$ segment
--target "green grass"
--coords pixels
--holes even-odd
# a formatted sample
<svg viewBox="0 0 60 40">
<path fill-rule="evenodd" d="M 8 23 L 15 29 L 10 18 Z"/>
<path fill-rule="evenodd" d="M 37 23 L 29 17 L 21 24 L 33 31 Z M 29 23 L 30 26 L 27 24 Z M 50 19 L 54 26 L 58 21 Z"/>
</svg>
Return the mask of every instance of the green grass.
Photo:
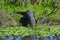
<svg viewBox="0 0 60 40">
<path fill-rule="evenodd" d="M 4 28 L 0 28 L 0 36 L 5 36 L 13 34 L 13 35 L 18 36 L 16 35 L 27 36 L 33 35 L 40 36 L 46 36 L 53 35 L 58 34 L 56 35 L 60 34 L 60 25 L 56 26 L 48 26 L 44 25 L 42 26 L 34 26 L 33 29 L 21 26 L 19 27 L 10 27 Z"/>
<path fill-rule="evenodd" d="M 19 27 L 10 27 L 4 28 L 0 28 L 0 36 L 4 36 L 11 35 L 12 34 L 16 36 L 16 35 L 27 36 L 33 34 L 35 32 L 31 29 L 27 28 L 21 26 Z"/>
<path fill-rule="evenodd" d="M 1 7 L 3 9 L 6 11 L 10 12 L 14 19 L 18 21 L 20 19 L 19 17 L 18 19 L 19 15 L 15 15 L 14 12 L 25 12 L 27 10 L 33 10 L 35 14 L 35 18 L 36 20 L 42 16 L 43 14 L 44 16 L 44 12 L 47 11 L 47 14 L 51 13 L 55 6 L 56 5 L 53 6 L 52 2 L 54 1 L 49 0 L 49 2 L 43 2 L 40 6 L 36 5 L 32 6 L 34 5 L 28 4 L 28 6 L 27 7 L 21 6 L 23 7 L 13 4 L 15 3 L 9 3 L 11 2 L 7 3 L 9 2 L 4 2 L 0 1 Z M 59 14 L 56 16 L 57 15 L 53 15 L 52 13 L 51 19 L 56 19 L 57 17 L 58 16 L 60 18 L 59 15 Z M 60 13 L 60 11 L 59 9 L 56 14 L 58 13 L 59 13 Z M 55 9 L 56 11 L 56 8 Z"/>
<path fill-rule="evenodd" d="M 4 28 L 0 28 L 0 36 L 4 36 L 12 34 L 16 35 L 27 36 L 31 35 L 42 36 L 47 36 L 51 35 L 60 34 L 60 25 L 54 26 L 42 25 L 38 26 L 40 25 L 36 26 L 31 27 L 34 29 L 28 28 L 21 26 L 17 27 L 19 26 L 15 27 L 10 27 Z M 52 6 L 52 1 L 48 0 L 50 1 L 47 3 L 44 2 L 42 5 L 38 6 L 39 5 L 34 5 L 34 6 L 30 4 L 29 6 L 29 3 L 27 7 L 21 6 L 23 7 L 21 7 L 17 5 L 10 3 L 0 1 L 0 8 L 2 8 L 2 9 L 11 13 L 12 18 L 18 22 L 20 20 L 20 16 L 22 15 L 15 15 L 14 12 L 25 12 L 27 10 L 33 10 L 35 14 L 35 19 L 37 19 L 41 17 L 43 14 L 44 16 L 44 12 L 47 11 L 47 14 L 51 13 L 51 12 L 54 8 L 53 4 Z M 58 10 L 56 14 L 53 15 L 53 14 L 50 16 L 51 20 L 60 20 L 60 14 L 59 16 L 60 10 Z M 58 14 L 57 15 L 57 13 L 58 13 Z"/>
</svg>

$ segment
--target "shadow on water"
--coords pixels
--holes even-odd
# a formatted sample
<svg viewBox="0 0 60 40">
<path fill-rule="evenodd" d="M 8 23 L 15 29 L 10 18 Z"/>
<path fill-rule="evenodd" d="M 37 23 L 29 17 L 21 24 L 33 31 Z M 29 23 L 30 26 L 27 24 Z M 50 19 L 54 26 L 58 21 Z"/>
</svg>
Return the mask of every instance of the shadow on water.
<svg viewBox="0 0 60 40">
<path fill-rule="evenodd" d="M 36 36 L 27 36 L 23 37 L 19 36 L 16 37 L 12 35 L 10 35 L 10 36 L 2 38 L 1 36 L 0 39 L 1 40 L 60 40 L 60 35 L 53 36 L 51 35 L 47 37 L 41 37 L 37 38 Z"/>
</svg>

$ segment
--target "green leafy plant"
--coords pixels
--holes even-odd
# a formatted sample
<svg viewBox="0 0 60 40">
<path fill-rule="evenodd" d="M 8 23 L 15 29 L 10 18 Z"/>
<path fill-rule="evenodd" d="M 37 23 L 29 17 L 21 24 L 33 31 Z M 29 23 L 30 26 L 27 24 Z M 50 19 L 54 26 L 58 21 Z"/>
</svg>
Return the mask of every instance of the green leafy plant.
<svg viewBox="0 0 60 40">
<path fill-rule="evenodd" d="M 8 22 L 10 23 L 9 25 L 11 24 L 15 24 L 15 22 L 19 22 L 20 19 L 21 19 L 22 15 L 19 15 L 19 14 L 15 14 L 15 12 L 25 12 L 26 10 L 33 10 L 35 14 L 35 18 L 36 20 L 40 20 L 41 21 L 39 18 L 41 18 L 42 16 L 44 16 L 43 18 L 44 19 L 45 15 L 47 15 L 48 19 L 45 20 L 45 21 L 56 21 L 57 20 L 57 21 L 60 21 L 60 9 L 59 9 L 59 5 L 56 3 L 57 1 L 54 1 L 54 0 L 48 0 L 48 1 L 46 1 L 44 0 L 43 2 L 42 0 L 37 0 L 37 1 L 34 1 L 32 0 L 32 1 L 28 0 L 27 1 L 25 0 L 26 1 L 18 0 L 16 2 L 14 0 L 6 0 L 6 1 L 2 1 L 2 0 L 0 0 L 0 8 L 3 9 L 5 11 L 10 13 L 7 13 L 7 14 L 9 14 L 9 15 L 7 15 L 7 17 L 9 17 L 9 15 L 12 17 L 11 19 L 12 19 L 11 21 Z M 6 28 L 0 28 L 0 34 L 1 36 L 6 36 L 6 35 L 14 34 L 15 35 L 29 36 L 29 35 L 33 35 L 33 34 L 37 36 L 49 36 L 52 33 L 52 34 L 60 34 L 60 26 L 57 25 L 57 26 L 48 26 L 48 25 L 41 25 L 40 24 L 36 26 L 32 26 L 33 29 L 30 28 L 26 28 L 26 27 L 20 27 L 20 26 L 18 27 L 18 26 L 16 26 L 14 27 L 12 26 L 12 27 L 9 27 L 8 26 Z M 5 19 L 6 19 L 6 16 L 3 16 L 3 17 L 5 17 L 5 18 L 3 18 L 6 23 Z M 2 17 L 2 14 L 4 15 L 6 15 L 6 13 L 3 13 L 1 14 Z M 2 20 L 2 18 L 0 18 L 0 20 Z M 47 12 L 46 14 L 45 12 Z M 12 21 L 12 23 L 10 23 Z M 31 2 L 33 2 L 31 3 Z M 22 1 L 22 2 L 21 1 Z M 60 1 L 59 2 L 60 2 Z M 40 25 L 40 26 L 39 25 Z"/>
<path fill-rule="evenodd" d="M 1 26 L 0 31 L 0 36 L 7 36 L 12 34 L 16 36 L 19 35 L 24 36 L 22 37 L 27 36 L 36 35 L 37 37 L 44 36 L 55 35 L 56 33 L 56 35 L 60 34 L 60 25 L 52 26 L 42 25 L 44 26 L 38 25 L 40 26 L 33 26 L 32 30 L 31 28 L 27 28 L 22 26 L 17 27 L 19 26 L 15 27 L 8 27 L 2 28 Z"/>
</svg>

